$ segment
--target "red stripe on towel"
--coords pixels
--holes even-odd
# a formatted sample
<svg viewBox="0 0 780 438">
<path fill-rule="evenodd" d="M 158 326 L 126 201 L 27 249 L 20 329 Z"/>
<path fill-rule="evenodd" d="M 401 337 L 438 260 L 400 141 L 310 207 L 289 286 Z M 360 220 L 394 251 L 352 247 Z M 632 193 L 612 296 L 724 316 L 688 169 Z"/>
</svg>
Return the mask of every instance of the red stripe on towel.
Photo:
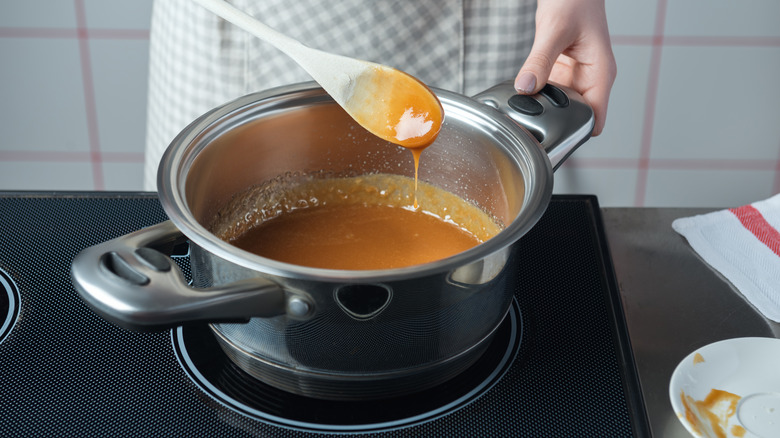
<svg viewBox="0 0 780 438">
<path fill-rule="evenodd" d="M 780 256 L 780 232 L 769 224 L 760 212 L 750 205 L 747 205 L 736 208 L 729 209 L 740 221 L 745 228 L 777 255 Z"/>
</svg>

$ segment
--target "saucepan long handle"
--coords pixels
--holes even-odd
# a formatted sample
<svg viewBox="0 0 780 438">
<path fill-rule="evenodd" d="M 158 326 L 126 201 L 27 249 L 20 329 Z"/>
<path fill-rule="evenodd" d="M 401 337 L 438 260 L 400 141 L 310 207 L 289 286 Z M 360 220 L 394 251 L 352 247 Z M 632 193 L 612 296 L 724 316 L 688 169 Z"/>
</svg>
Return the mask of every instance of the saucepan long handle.
<svg viewBox="0 0 780 438">
<path fill-rule="evenodd" d="M 267 279 L 255 278 L 240 281 L 223 286 L 204 289 L 194 289 L 187 284 L 177 264 L 167 255 L 160 251 L 165 247 L 172 248 L 177 241 L 184 241 L 183 235 L 170 220 L 88 248 L 77 255 L 72 264 L 71 274 L 74 285 L 85 302 L 102 317 L 121 327 L 134 330 L 158 330 L 194 321 L 243 320 L 253 317 L 269 317 L 287 312 L 286 293 L 280 286 Z"/>
<path fill-rule="evenodd" d="M 528 130 L 539 142 L 547 153 L 554 170 L 578 147 L 590 138 L 595 122 L 593 110 L 579 93 L 572 89 L 555 83 L 549 83 L 536 95 L 518 95 L 511 81 L 507 81 L 476 95 L 474 99 L 497 109 Z"/>
</svg>

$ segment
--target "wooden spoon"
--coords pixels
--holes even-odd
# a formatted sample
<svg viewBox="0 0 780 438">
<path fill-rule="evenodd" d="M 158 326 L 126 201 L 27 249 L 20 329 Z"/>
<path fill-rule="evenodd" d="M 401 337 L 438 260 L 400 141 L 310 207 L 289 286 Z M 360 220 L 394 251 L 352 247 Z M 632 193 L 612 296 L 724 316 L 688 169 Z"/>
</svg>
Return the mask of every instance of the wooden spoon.
<svg viewBox="0 0 780 438">
<path fill-rule="evenodd" d="M 310 74 L 335 101 L 346 110 L 349 115 L 370 132 L 390 142 L 412 149 L 422 149 L 434 141 L 441 127 L 443 116 L 443 108 L 434 93 L 421 82 L 412 76 L 387 66 L 342 56 L 310 48 L 296 40 L 278 32 L 222 0 L 194 0 L 199 4 L 221 17 L 271 44 L 289 56 Z"/>
</svg>

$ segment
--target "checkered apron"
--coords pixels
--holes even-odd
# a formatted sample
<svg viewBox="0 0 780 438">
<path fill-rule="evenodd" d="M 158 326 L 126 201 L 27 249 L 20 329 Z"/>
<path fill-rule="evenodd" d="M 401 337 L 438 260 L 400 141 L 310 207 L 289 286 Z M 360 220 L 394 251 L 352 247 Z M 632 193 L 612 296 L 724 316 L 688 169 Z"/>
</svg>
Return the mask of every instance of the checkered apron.
<svg viewBox="0 0 780 438">
<path fill-rule="evenodd" d="M 535 0 L 331 0 L 230 0 L 236 7 L 256 17 L 269 26 L 313 48 L 388 65 L 410 73 L 431 86 L 471 95 L 515 76 L 531 48 L 534 32 Z M 146 190 L 156 190 L 157 170 L 163 151 L 185 126 L 207 111 L 243 95 L 281 85 L 308 81 L 312 78 L 288 57 L 270 45 L 221 19 L 190 0 L 155 0 L 151 25 L 149 85 L 144 185 Z"/>
</svg>

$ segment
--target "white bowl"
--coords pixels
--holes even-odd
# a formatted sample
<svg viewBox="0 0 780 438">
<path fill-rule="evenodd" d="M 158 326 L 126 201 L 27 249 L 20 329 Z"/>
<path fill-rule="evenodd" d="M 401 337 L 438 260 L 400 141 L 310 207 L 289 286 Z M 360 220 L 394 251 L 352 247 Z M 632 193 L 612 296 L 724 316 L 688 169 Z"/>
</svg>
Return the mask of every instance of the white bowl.
<svg viewBox="0 0 780 438">
<path fill-rule="evenodd" d="M 673 409 L 682 423 L 694 437 L 780 438 L 780 339 L 770 338 L 736 338 L 713 343 L 698 349 L 682 360 L 675 370 L 670 381 L 669 394 Z"/>
</svg>

